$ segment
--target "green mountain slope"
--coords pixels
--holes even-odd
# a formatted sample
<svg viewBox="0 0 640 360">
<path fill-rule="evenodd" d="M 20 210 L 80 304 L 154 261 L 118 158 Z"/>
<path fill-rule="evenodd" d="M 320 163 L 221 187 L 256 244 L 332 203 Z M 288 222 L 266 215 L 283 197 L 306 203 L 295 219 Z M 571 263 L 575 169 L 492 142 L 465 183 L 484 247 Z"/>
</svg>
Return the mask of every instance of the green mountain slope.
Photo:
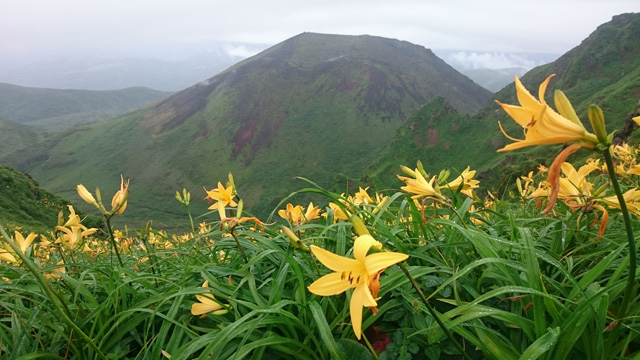
<svg viewBox="0 0 640 360">
<path fill-rule="evenodd" d="M 20 229 L 24 232 L 34 231 L 41 233 L 48 233 L 57 225 L 59 212 L 63 211 L 66 219 L 70 202 L 45 190 L 35 181 L 30 177 L 13 169 L 0 165 L 0 224 L 7 230 Z M 101 220 L 94 216 L 84 221 L 84 225 L 99 226 Z M 85 217 L 84 213 L 77 211 L 80 216 Z"/>
<path fill-rule="evenodd" d="M 380 188 L 397 187 L 401 184 L 394 176 L 400 172 L 399 165 L 414 166 L 417 160 L 422 160 L 426 170 L 436 175 L 441 169 L 455 169 L 461 172 L 467 165 L 482 172 L 479 176 L 486 187 L 497 187 L 504 183 L 510 183 L 509 178 L 520 175 L 541 163 L 549 165 L 561 147 L 538 146 L 507 153 L 495 152 L 510 141 L 499 131 L 498 122 L 502 123 L 507 132 L 516 138 L 522 138 L 522 130 L 492 101 L 480 112 L 472 116 L 456 113 L 444 99 L 438 99 L 422 107 L 404 126 L 400 128 L 387 151 L 370 166 L 364 178 L 374 182 Z M 622 14 L 603 24 L 578 46 L 565 54 L 553 63 L 534 68 L 521 78 L 524 85 L 537 97 L 539 84 L 549 75 L 555 73 L 547 91 L 546 102 L 553 104 L 553 89 L 561 89 L 568 96 L 586 127 L 590 128 L 587 116 L 587 107 L 594 102 L 605 111 L 608 131 L 637 128 L 629 121 L 640 98 L 640 49 L 637 45 L 637 40 L 640 36 L 640 14 Z M 513 83 L 495 95 L 495 99 L 507 104 L 518 104 Z"/>
<path fill-rule="evenodd" d="M 43 139 L 50 133 L 43 129 L 20 124 L 6 120 L 7 119 L 0 118 L 0 154 L 6 154 L 21 148 L 26 147 Z"/>
<path fill-rule="evenodd" d="M 63 130 L 78 124 L 94 122 L 110 119 L 141 107 L 171 94 L 172 93 L 137 87 L 118 90 L 99 91 L 32 88 L 0 83 L 0 117 L 19 123 L 51 130 Z"/>
<path fill-rule="evenodd" d="M 118 186 L 120 173 L 131 178 L 131 200 L 126 212 L 140 220 L 174 218 L 183 212 L 173 198 L 174 192 L 185 186 L 194 193 L 193 199 L 204 198 L 203 185 L 210 189 L 232 172 L 248 209 L 264 214 L 272 209 L 282 197 L 303 185 L 294 176 L 305 176 L 327 187 L 337 173 L 358 177 L 366 165 L 382 151 L 405 120 L 425 103 L 440 95 L 461 111 L 474 112 L 487 102 L 491 94 L 451 68 L 427 49 L 401 41 L 368 36 L 342 36 L 305 33 L 283 42 L 201 83 L 177 93 L 154 105 L 113 120 L 80 127 L 32 147 L 29 153 L 14 154 L 0 159 L 31 174 L 52 191 L 71 197 L 76 183 L 82 183 L 90 187 L 99 186 L 103 190 Z M 201 210 L 207 206 L 204 201 L 192 201 Z"/>
</svg>

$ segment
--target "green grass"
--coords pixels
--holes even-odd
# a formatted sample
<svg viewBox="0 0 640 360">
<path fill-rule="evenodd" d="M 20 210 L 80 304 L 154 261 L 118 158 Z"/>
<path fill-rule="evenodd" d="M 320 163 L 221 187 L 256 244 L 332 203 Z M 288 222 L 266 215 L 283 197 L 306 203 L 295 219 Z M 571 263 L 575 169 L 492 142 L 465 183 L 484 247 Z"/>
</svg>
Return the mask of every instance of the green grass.
<svg viewBox="0 0 640 360">
<path fill-rule="evenodd" d="M 322 359 L 375 358 L 363 343 L 354 339 L 349 312 L 349 295 L 316 296 L 306 289 L 314 280 L 330 271 L 309 254 L 295 249 L 274 223 L 253 230 L 254 221 L 240 223 L 229 238 L 229 225 L 221 227 L 217 214 L 204 213 L 199 217 L 209 228 L 186 237 L 153 226 L 150 231 L 124 231 L 129 247 L 120 247 L 125 267 L 119 267 L 103 238 L 91 245 L 97 253 L 57 247 L 45 249 L 37 241 L 26 253 L 38 273 L 49 273 L 60 259 L 65 259 L 66 273 L 46 282 L 54 292 L 44 292 L 43 284 L 26 266 L 0 266 L 0 276 L 9 281 L 0 282 L 0 355 L 9 359 L 25 357 L 84 359 L 116 358 L 123 359 L 210 359 L 278 358 L 287 359 Z M 444 191 L 448 205 L 418 210 L 407 194 L 395 191 L 384 204 L 350 205 L 376 240 L 380 241 L 385 249 L 410 255 L 404 265 L 454 338 L 472 359 L 619 359 L 631 359 L 640 354 L 640 331 L 633 316 L 618 323 L 615 315 L 624 289 L 629 257 L 618 211 L 611 210 L 610 224 L 601 238 L 591 226 L 593 214 L 576 212 L 559 203 L 554 216 L 542 217 L 534 202 L 506 196 L 487 206 L 456 192 Z M 377 316 L 364 309 L 363 328 L 370 342 L 384 351 L 377 355 L 381 359 L 459 359 L 461 354 L 427 310 L 410 280 L 394 265 L 382 274 Z M 349 221 L 333 222 L 330 215 L 293 228 L 302 241 L 350 258 L 355 229 Z M 194 316 L 189 312 L 205 279 L 216 299 L 229 311 L 223 315 Z M 299 191 L 323 206 L 342 196 L 311 186 Z M 78 329 L 72 330 L 59 311 L 65 311 Z M 635 295 L 629 314 L 636 314 L 640 307 Z M 197 194 L 192 195 L 192 203 L 199 202 Z M 640 231 L 636 217 L 633 228 Z M 245 263 L 239 245 L 248 258 Z"/>
</svg>

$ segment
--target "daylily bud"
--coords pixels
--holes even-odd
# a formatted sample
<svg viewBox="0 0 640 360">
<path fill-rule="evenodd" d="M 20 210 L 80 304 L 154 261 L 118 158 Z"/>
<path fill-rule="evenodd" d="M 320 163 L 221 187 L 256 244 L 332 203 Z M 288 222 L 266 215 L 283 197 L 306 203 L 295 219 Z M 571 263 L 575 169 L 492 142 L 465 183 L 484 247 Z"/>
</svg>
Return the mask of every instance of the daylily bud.
<svg viewBox="0 0 640 360">
<path fill-rule="evenodd" d="M 523 189 L 521 181 L 521 179 L 519 178 L 516 179 L 516 183 L 518 190 L 519 194 L 522 195 L 523 195 Z"/>
<path fill-rule="evenodd" d="M 566 118 L 579 125 L 582 126 L 582 124 L 570 102 L 564 93 L 560 90 L 555 90 L 554 95 L 554 102 L 557 109 L 560 114 Z"/>
<path fill-rule="evenodd" d="M 310 251 L 308 247 L 298 238 L 292 230 L 285 226 L 282 226 L 283 231 L 288 238 L 289 238 L 290 242 L 295 248 L 305 252 L 309 252 Z"/>
<path fill-rule="evenodd" d="M 100 207 L 99 206 L 96 201 L 92 194 L 88 191 L 84 185 L 80 184 L 76 186 L 76 188 L 79 195 L 85 202 L 96 207 Z"/>
<path fill-rule="evenodd" d="M 100 204 L 102 204 L 101 193 L 99 188 L 97 186 L 95 192 L 95 193 L 97 201 Z"/>
<path fill-rule="evenodd" d="M 427 177 L 427 174 L 424 169 L 421 161 L 419 159 L 417 162 L 417 168 L 420 173 L 425 177 Z"/>
<path fill-rule="evenodd" d="M 350 219 L 350 220 L 353 225 L 355 233 L 360 236 L 364 235 L 368 235 L 370 234 L 365 225 L 362 219 L 360 218 L 356 215 L 352 215 Z"/>
<path fill-rule="evenodd" d="M 602 193 L 608 188 L 609 184 L 610 183 L 606 182 L 597 189 L 596 190 L 593 194 L 593 196 L 594 198 L 599 196 Z"/>
<path fill-rule="evenodd" d="M 447 179 L 448 179 L 450 175 L 450 171 L 445 169 L 442 169 L 439 174 L 438 177 L 437 182 L 440 184 L 445 183 Z"/>
<path fill-rule="evenodd" d="M 62 226 L 65 222 L 64 218 L 64 214 L 63 211 L 58 212 L 57 223 L 58 226 Z"/>
<path fill-rule="evenodd" d="M 637 123 L 640 127 L 640 116 L 636 116 L 638 117 L 633 117 L 632 120 Z"/>
<path fill-rule="evenodd" d="M 408 175 L 414 178 L 416 177 L 415 172 L 411 169 L 403 165 L 400 166 L 400 167 L 402 171 L 403 172 Z"/>
<path fill-rule="evenodd" d="M 111 211 L 118 215 L 122 214 L 126 208 L 127 204 L 127 200 L 129 195 L 128 186 L 129 188 L 129 181 L 125 182 L 121 175 L 121 187 L 114 195 L 111 203 L 112 207 Z"/>
<path fill-rule="evenodd" d="M 592 126 L 594 132 L 599 142 L 604 145 L 609 145 L 606 132 L 605 125 L 605 120 L 604 115 L 601 109 L 596 105 L 593 104 L 589 106 L 588 112 L 588 116 Z"/>
<path fill-rule="evenodd" d="M 242 214 L 243 208 L 243 200 L 241 199 L 238 201 L 237 212 L 236 218 L 239 219 L 240 219 Z"/>
</svg>

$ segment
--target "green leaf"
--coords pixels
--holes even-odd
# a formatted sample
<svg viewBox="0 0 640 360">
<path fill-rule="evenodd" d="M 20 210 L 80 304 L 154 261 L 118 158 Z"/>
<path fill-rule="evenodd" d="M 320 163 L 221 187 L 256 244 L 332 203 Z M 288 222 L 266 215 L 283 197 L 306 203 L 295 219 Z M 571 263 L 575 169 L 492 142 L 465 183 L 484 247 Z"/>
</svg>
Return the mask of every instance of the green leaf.
<svg viewBox="0 0 640 360">
<path fill-rule="evenodd" d="M 374 358 L 370 351 L 363 345 L 356 341 L 351 339 L 340 339 L 337 344 L 344 358 L 348 359 L 352 359 L 373 360 Z"/>
<path fill-rule="evenodd" d="M 309 307 L 312 313 L 313 317 L 316 322 L 321 337 L 324 342 L 324 345 L 328 348 L 334 359 L 343 359 L 346 357 L 343 357 L 339 347 L 335 340 L 321 307 L 316 301 L 314 301 L 309 303 Z"/>
<path fill-rule="evenodd" d="M 552 329 L 548 329 L 547 333 L 540 337 L 527 348 L 521 355 L 520 360 L 532 360 L 536 359 L 551 349 L 556 343 L 558 339 L 560 333 L 560 329 L 561 328 L 557 327 Z"/>
</svg>

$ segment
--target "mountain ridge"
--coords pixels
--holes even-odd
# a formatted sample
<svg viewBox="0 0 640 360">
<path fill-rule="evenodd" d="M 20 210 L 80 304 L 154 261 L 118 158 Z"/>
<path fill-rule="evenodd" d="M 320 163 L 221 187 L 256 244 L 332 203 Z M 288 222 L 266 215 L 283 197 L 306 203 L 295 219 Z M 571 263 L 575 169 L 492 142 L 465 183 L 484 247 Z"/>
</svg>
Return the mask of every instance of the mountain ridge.
<svg viewBox="0 0 640 360">
<path fill-rule="evenodd" d="M 50 130 L 62 130 L 78 124 L 107 120 L 147 105 L 171 94 L 171 93 L 140 87 L 135 87 L 116 90 L 90 90 L 35 88 L 4 83 L 0 83 L 0 117 L 14 122 Z"/>
</svg>

